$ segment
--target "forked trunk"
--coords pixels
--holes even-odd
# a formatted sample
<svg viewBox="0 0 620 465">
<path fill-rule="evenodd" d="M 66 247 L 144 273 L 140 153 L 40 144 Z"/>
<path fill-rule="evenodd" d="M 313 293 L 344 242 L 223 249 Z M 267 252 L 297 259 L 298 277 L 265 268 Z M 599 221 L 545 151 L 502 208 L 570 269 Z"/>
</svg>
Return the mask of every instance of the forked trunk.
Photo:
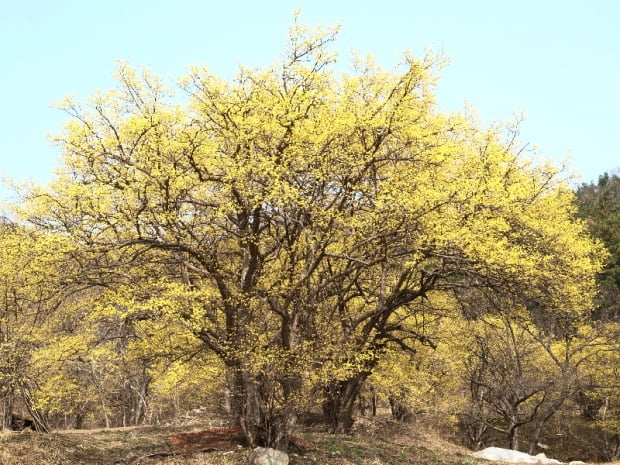
<svg viewBox="0 0 620 465">
<path fill-rule="evenodd" d="M 329 385 L 325 390 L 326 398 L 323 404 L 323 412 L 324 420 L 328 427 L 330 433 L 346 433 L 350 431 L 354 423 L 353 416 L 353 412 L 354 406 L 369 372 L 362 372 L 347 380 L 335 382 Z"/>
<path fill-rule="evenodd" d="M 274 400 L 281 397 L 281 387 L 270 375 L 256 374 L 242 370 L 237 370 L 232 376 L 231 399 L 231 414 L 233 422 L 240 425 L 251 447 L 261 446 L 286 451 L 296 422 L 295 408 L 292 402 L 278 402 Z"/>
</svg>

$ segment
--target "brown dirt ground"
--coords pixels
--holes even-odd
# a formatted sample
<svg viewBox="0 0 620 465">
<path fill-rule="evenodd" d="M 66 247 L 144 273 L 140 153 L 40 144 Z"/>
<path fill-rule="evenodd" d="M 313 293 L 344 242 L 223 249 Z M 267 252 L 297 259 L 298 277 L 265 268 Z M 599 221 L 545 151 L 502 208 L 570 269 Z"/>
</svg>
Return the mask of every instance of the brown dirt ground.
<svg viewBox="0 0 620 465">
<path fill-rule="evenodd" d="M 213 428 L 197 431 L 176 434 L 168 436 L 167 440 L 172 451 L 176 453 L 189 454 L 200 452 L 221 451 L 227 451 L 232 450 L 238 447 L 246 447 L 247 441 L 241 427 L 238 425 L 225 428 Z M 303 453 L 317 447 L 309 441 L 294 435 L 291 439 L 291 449 Z"/>
<path fill-rule="evenodd" d="M 181 433 L 168 436 L 167 440 L 172 450 L 176 452 L 186 454 L 200 452 L 233 450 L 238 445 L 243 446 L 245 442 L 242 430 L 240 426 L 235 426 L 226 428 L 213 428 L 200 431 Z"/>
<path fill-rule="evenodd" d="M 57 432 L 49 434 L 31 432 L 15 433 L 4 433 L 0 435 L 0 465 L 246 465 L 252 450 L 244 446 L 244 438 L 239 427 L 213 428 L 216 424 L 206 421 L 200 424 L 87 431 Z M 398 423 L 387 419 L 359 419 L 354 430 L 350 435 L 329 435 L 319 426 L 299 426 L 298 435 L 294 440 L 303 450 L 289 449 L 290 465 L 492 465 L 488 462 L 473 459 L 467 450 L 448 441 L 435 431 L 422 429 L 415 425 Z"/>
</svg>

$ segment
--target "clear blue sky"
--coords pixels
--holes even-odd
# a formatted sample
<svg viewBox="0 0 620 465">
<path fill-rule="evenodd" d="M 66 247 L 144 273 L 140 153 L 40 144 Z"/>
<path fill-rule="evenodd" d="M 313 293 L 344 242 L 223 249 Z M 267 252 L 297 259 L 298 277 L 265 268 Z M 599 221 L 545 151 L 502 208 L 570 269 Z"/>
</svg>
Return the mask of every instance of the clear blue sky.
<svg viewBox="0 0 620 465">
<path fill-rule="evenodd" d="M 0 42 L 2 46 L 0 81 L 0 173 L 21 182 L 30 179 L 40 182 L 49 180 L 58 161 L 58 151 L 48 143 L 47 133 L 60 131 L 67 116 L 49 105 L 70 93 L 83 100 L 96 90 L 113 87 L 112 74 L 119 58 L 138 66 L 144 65 L 171 81 L 185 74 L 189 65 L 204 63 L 217 74 L 233 76 L 239 62 L 252 66 L 273 63 L 281 52 L 294 11 L 300 7 L 302 24 L 342 24 L 338 47 L 342 61 L 348 59 L 350 50 L 373 54 L 386 68 L 396 65 L 406 48 L 419 56 L 429 46 L 448 55 L 451 64 L 443 71 L 438 91 L 440 108 L 459 111 L 468 101 L 485 122 L 510 119 L 515 111 L 528 116 L 521 133 L 522 141 L 538 145 L 543 157 L 560 161 L 570 154 L 572 170 L 582 173 L 583 181 L 595 180 L 600 173 L 620 166 L 620 3 L 616 0 L 522 0 L 518 1 L 486 0 L 342 0 L 244 0 L 217 2 L 202 0 L 0 0 Z"/>
</svg>

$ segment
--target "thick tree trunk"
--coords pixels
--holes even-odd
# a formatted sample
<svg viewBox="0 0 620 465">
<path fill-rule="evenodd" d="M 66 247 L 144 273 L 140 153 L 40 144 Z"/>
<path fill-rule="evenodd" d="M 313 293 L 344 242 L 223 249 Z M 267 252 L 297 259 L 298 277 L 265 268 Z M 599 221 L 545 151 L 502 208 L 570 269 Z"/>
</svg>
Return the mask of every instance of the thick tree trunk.
<svg viewBox="0 0 620 465">
<path fill-rule="evenodd" d="M 323 403 L 323 410 L 324 420 L 328 427 L 330 433 L 346 433 L 350 431 L 354 423 L 353 416 L 353 408 L 365 381 L 370 374 L 369 372 L 361 372 L 351 379 L 332 383 L 325 389 L 326 399 Z"/>
<path fill-rule="evenodd" d="M 281 404 L 273 400 L 281 396 L 282 388 L 279 381 L 268 375 L 256 374 L 243 370 L 236 370 L 232 375 L 231 398 L 231 417 L 233 422 L 240 425 L 246 436 L 250 446 L 270 447 L 281 450 L 286 451 L 296 422 L 296 415 L 294 403 L 285 399 Z"/>
</svg>

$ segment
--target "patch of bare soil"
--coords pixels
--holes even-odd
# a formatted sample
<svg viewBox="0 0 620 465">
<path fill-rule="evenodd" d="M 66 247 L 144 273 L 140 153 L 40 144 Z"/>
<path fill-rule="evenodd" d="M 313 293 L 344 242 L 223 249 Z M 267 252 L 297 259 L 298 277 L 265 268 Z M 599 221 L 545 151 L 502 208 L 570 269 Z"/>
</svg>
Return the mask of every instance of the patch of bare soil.
<svg viewBox="0 0 620 465">
<path fill-rule="evenodd" d="M 199 431 L 174 434 L 167 438 L 172 450 L 178 453 L 189 453 L 219 451 L 233 450 L 238 446 L 246 446 L 247 442 L 240 426 L 235 426 L 226 428 L 215 428 Z"/>
</svg>

